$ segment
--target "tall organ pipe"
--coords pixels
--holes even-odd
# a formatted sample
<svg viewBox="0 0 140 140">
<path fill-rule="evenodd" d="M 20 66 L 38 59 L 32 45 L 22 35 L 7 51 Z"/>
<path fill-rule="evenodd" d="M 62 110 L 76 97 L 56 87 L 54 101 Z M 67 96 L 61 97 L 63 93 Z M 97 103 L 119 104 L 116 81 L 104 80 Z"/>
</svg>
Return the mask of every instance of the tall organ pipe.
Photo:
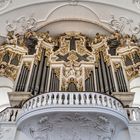
<svg viewBox="0 0 140 140">
<path fill-rule="evenodd" d="M 48 80 L 50 72 L 50 67 L 48 66 L 46 66 L 46 71 L 45 80 L 44 87 L 44 91 L 47 92 L 48 86 Z"/>
<path fill-rule="evenodd" d="M 22 83 L 22 87 L 21 91 L 24 91 L 26 86 L 26 84 L 28 77 L 29 71 L 28 67 L 25 67 L 25 71 L 24 78 Z"/>
<path fill-rule="evenodd" d="M 121 78 L 122 88 L 123 90 L 121 91 L 127 92 L 128 91 L 127 88 L 126 82 L 124 76 L 123 71 L 121 66 L 118 70 Z"/>
<path fill-rule="evenodd" d="M 100 93 L 101 89 L 99 78 L 99 71 L 98 67 L 95 67 L 96 80 L 97 90 L 98 93 L 99 91 Z"/>
<path fill-rule="evenodd" d="M 108 68 L 109 72 L 109 76 L 111 81 L 111 86 L 114 93 L 116 90 L 114 80 L 112 71 L 111 66 L 106 67 Z"/>
<path fill-rule="evenodd" d="M 34 95 L 39 94 L 40 86 L 41 81 L 43 72 L 44 59 L 45 57 L 44 58 L 45 54 L 45 49 L 42 49 L 41 62 L 40 60 L 39 68 L 37 73 L 37 77 L 35 85 L 35 89 L 34 94 L 36 94 Z"/>
<path fill-rule="evenodd" d="M 18 81 L 16 87 L 16 91 L 19 91 L 20 86 L 23 74 L 24 68 L 23 64 L 19 75 Z"/>
<path fill-rule="evenodd" d="M 34 76 L 35 72 L 37 66 L 34 64 L 33 66 L 31 75 L 29 84 L 28 89 L 29 93 L 31 90 L 31 88 L 33 81 L 35 74 Z"/>
<path fill-rule="evenodd" d="M 102 80 L 103 78 L 104 92 L 108 93 L 110 89 L 109 88 L 109 84 L 107 74 L 106 68 L 106 64 L 104 59 L 103 54 L 104 53 L 100 52 L 100 59 L 101 63 L 100 61 L 102 70 L 102 78 L 103 76 Z"/>
<path fill-rule="evenodd" d="M 26 71 L 25 66 L 23 66 L 23 70 L 20 83 L 19 84 L 19 90 L 17 91 L 22 91 L 23 82 L 24 80 Z"/>
<path fill-rule="evenodd" d="M 39 91 L 42 93 L 45 92 L 45 87 L 44 89 L 45 83 L 46 78 L 45 80 L 47 70 L 46 65 L 47 67 L 47 57 L 45 55 L 44 60 L 44 65 L 42 71 L 42 76 L 40 84 L 39 88 L 40 87 Z"/>
<path fill-rule="evenodd" d="M 35 75 L 33 77 L 33 81 L 30 82 L 32 82 L 31 87 L 31 91 L 34 96 L 34 91 L 37 78 L 38 74 L 39 67 L 40 61 L 38 61 L 36 66 L 36 64 L 35 63 L 36 67 L 35 65 L 35 71 L 33 75 Z"/>
<path fill-rule="evenodd" d="M 119 91 L 123 92 L 124 91 L 123 86 L 122 78 L 120 72 L 120 67 L 117 71 L 119 81 L 119 85 L 121 90 Z"/>
<path fill-rule="evenodd" d="M 98 66 L 99 74 L 99 80 L 100 84 L 101 92 L 104 92 L 105 91 L 105 87 L 103 79 L 103 74 L 101 64 L 101 59 L 99 59 L 99 68 Z"/>
<path fill-rule="evenodd" d="M 26 82 L 28 78 L 29 71 L 27 67 L 23 65 L 21 69 L 21 70 L 17 84 L 16 89 L 16 91 L 24 91 L 26 86 Z"/>
</svg>

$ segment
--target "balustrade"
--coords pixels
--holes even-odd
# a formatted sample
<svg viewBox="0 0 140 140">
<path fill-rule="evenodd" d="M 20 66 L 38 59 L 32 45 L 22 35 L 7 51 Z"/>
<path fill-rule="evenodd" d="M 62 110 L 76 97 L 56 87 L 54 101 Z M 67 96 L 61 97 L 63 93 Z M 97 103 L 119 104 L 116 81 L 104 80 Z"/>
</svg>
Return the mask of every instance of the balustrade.
<svg viewBox="0 0 140 140">
<path fill-rule="evenodd" d="M 23 112 L 25 112 L 35 108 L 51 106 L 84 106 L 88 106 L 97 107 L 95 106 L 101 107 L 105 107 L 116 110 L 116 111 L 120 111 L 120 112 L 124 113 L 123 107 L 121 103 L 116 99 L 115 98 L 108 95 L 99 93 L 83 92 L 50 92 L 48 93 L 42 94 L 37 96 L 30 99 L 26 102 L 25 103 L 22 108 Z"/>
<path fill-rule="evenodd" d="M 0 122 L 15 122 L 18 114 L 19 114 L 19 113 L 21 109 L 17 108 L 11 108 L 9 107 L 7 108 L 1 112 L 0 113 Z"/>
<path fill-rule="evenodd" d="M 129 121 L 140 121 L 140 108 L 136 107 L 131 107 L 133 108 L 125 108 Z"/>
</svg>

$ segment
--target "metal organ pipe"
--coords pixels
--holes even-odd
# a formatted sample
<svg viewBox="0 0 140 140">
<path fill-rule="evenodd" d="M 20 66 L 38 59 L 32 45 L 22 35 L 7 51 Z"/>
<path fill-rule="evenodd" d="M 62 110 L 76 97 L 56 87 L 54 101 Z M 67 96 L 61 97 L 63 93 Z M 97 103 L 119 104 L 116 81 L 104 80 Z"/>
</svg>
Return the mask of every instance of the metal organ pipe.
<svg viewBox="0 0 140 140">
<path fill-rule="evenodd" d="M 34 64 L 33 66 L 31 75 L 29 85 L 28 87 L 28 91 L 31 91 L 31 88 L 33 81 L 35 74 L 34 76 L 35 72 L 37 66 Z"/>
<path fill-rule="evenodd" d="M 45 84 L 46 70 L 47 72 L 46 68 L 47 62 L 47 57 L 45 55 L 44 60 L 44 65 L 42 71 L 43 75 L 42 73 L 42 78 L 40 84 L 40 91 L 42 94 L 45 90 L 44 86 Z"/>
<path fill-rule="evenodd" d="M 94 78 L 94 74 L 92 70 L 91 73 L 88 79 L 86 79 L 85 84 L 85 91 L 95 91 Z"/>
<path fill-rule="evenodd" d="M 109 88 L 109 84 L 107 74 L 106 68 L 106 64 L 104 59 L 103 54 L 104 53 L 100 52 L 100 60 L 102 71 L 102 78 L 103 76 L 102 80 L 103 78 L 104 91 L 105 93 L 109 93 L 110 89 Z"/>
<path fill-rule="evenodd" d="M 39 92 L 40 88 L 40 86 L 43 72 L 44 59 L 45 53 L 45 49 L 42 49 L 41 61 L 40 62 L 38 71 L 37 76 L 35 87 L 35 88 L 34 94 L 36 94 L 34 95 L 39 94 L 40 90 Z"/>
<path fill-rule="evenodd" d="M 120 72 L 122 83 L 124 93 L 125 92 L 127 92 L 128 91 L 126 83 L 123 72 L 122 67 L 119 68 L 119 74 Z"/>
<path fill-rule="evenodd" d="M 16 86 L 16 90 L 14 91 L 19 91 L 20 86 L 23 74 L 24 66 L 23 68 L 23 64 L 19 75 L 18 81 Z"/>
<path fill-rule="evenodd" d="M 51 72 L 51 76 L 49 88 L 49 91 L 54 91 L 54 73 L 52 68 Z"/>
<path fill-rule="evenodd" d="M 103 81 L 103 75 L 101 65 L 101 60 L 99 58 L 99 68 L 98 66 L 99 74 L 99 79 L 101 91 L 102 93 L 103 91 L 104 93 L 105 89 Z"/>
<path fill-rule="evenodd" d="M 27 69 L 24 65 L 24 72 L 22 80 L 21 85 L 20 91 L 24 91 L 24 90 L 26 83 L 26 79 L 27 77 L 26 76 L 28 73 Z"/>
<path fill-rule="evenodd" d="M 120 72 L 120 67 L 117 71 L 119 81 L 119 85 L 122 92 L 124 91 L 123 86 L 122 78 Z"/>
<path fill-rule="evenodd" d="M 39 67 L 40 61 L 38 61 L 36 66 L 36 63 L 35 66 L 35 71 L 33 75 L 35 75 L 33 77 L 33 81 L 30 80 L 31 84 L 32 82 L 31 86 L 31 90 L 32 94 L 34 94 L 35 84 L 37 79 Z"/>
<path fill-rule="evenodd" d="M 23 91 L 24 83 L 26 73 L 26 69 L 24 65 L 23 70 L 23 75 L 20 86 L 20 91 Z"/>
<path fill-rule="evenodd" d="M 95 67 L 96 79 L 97 91 L 98 92 L 102 91 L 101 90 L 100 82 L 99 77 L 99 72 L 98 67 Z"/>
<path fill-rule="evenodd" d="M 115 92 L 116 90 L 115 86 L 114 79 L 111 66 L 106 67 L 108 68 L 109 75 L 111 82 L 110 84 L 112 88 L 112 91 Z"/>
<path fill-rule="evenodd" d="M 26 82 L 28 78 L 29 70 L 26 66 L 23 65 L 21 69 L 21 72 L 20 73 L 18 83 L 17 81 L 16 91 L 24 91 L 26 86 Z"/>
<path fill-rule="evenodd" d="M 125 88 L 125 92 L 128 92 L 128 89 L 126 81 L 124 75 L 122 67 L 121 68 L 121 74 L 123 75 L 123 79 Z"/>
<path fill-rule="evenodd" d="M 49 76 L 50 68 L 49 66 L 46 66 L 46 70 L 45 79 L 44 87 L 44 91 L 47 92 L 48 86 L 48 80 Z"/>
</svg>

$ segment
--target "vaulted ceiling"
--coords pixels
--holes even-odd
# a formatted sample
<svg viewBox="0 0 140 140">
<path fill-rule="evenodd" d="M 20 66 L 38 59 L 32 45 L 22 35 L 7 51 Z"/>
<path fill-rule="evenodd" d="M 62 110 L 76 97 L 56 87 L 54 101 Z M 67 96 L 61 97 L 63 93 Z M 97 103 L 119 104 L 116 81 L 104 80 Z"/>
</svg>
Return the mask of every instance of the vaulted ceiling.
<svg viewBox="0 0 140 140">
<path fill-rule="evenodd" d="M 13 31 L 17 32 L 21 34 L 25 32 L 26 30 L 31 29 L 38 31 L 49 31 L 51 35 L 56 35 L 64 32 L 73 31 L 81 32 L 89 36 L 95 35 L 98 32 L 104 34 L 109 34 L 115 30 L 119 30 L 122 33 L 130 34 L 134 34 L 140 37 L 140 0 L 82 0 L 0 0 L 0 42 L 7 35 L 7 31 Z"/>
</svg>

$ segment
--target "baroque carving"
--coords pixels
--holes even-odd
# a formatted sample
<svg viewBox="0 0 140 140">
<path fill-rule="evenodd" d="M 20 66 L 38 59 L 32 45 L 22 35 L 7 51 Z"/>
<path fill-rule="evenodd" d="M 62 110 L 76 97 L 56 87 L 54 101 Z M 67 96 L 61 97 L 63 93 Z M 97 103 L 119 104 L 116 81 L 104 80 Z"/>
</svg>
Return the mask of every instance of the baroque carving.
<svg viewBox="0 0 140 140">
<path fill-rule="evenodd" d="M 3 10 L 8 7 L 8 5 L 13 1 L 11 0 L 0 0 L 0 11 Z"/>
<path fill-rule="evenodd" d="M 140 0 L 133 0 L 133 3 L 138 7 L 136 8 L 140 9 Z"/>
<path fill-rule="evenodd" d="M 132 19 L 128 19 L 125 17 L 119 17 L 118 19 L 112 15 L 112 18 L 110 22 L 110 26 L 114 29 L 120 31 L 118 32 L 124 33 L 126 29 L 127 30 L 130 31 L 131 34 L 139 34 L 140 32 L 140 22 L 139 24 L 134 26 L 133 23 L 134 25 L 134 21 Z"/>
<path fill-rule="evenodd" d="M 111 140 L 113 137 L 115 133 L 115 129 L 110 120 L 105 116 L 101 115 L 97 115 L 93 117 L 85 116 L 80 113 L 67 113 L 62 115 L 52 118 L 54 119 L 50 119 L 53 117 L 45 116 L 44 116 L 37 120 L 39 121 L 34 122 L 34 127 L 32 127 L 32 125 L 25 126 L 28 128 L 26 128 L 30 136 L 35 140 L 48 140 L 52 139 L 65 140 L 65 139 L 70 140 L 91 140 L 91 138 L 97 140 Z"/>
<path fill-rule="evenodd" d="M 29 131 L 30 129 L 30 134 L 34 139 L 35 140 L 49 140 L 48 132 L 52 131 L 53 129 L 53 125 L 49 120 L 48 116 L 44 116 L 46 117 L 42 117 L 38 122 L 38 128 L 30 128 Z"/>
<path fill-rule="evenodd" d="M 26 31 L 32 29 L 33 27 L 34 29 L 37 23 L 36 19 L 35 18 L 31 16 L 31 17 L 26 18 L 28 17 L 22 17 L 16 20 L 11 23 L 7 22 L 7 27 L 6 27 L 8 32 L 13 31 L 16 33 L 14 34 L 19 33 L 17 34 L 23 35 Z"/>
</svg>

